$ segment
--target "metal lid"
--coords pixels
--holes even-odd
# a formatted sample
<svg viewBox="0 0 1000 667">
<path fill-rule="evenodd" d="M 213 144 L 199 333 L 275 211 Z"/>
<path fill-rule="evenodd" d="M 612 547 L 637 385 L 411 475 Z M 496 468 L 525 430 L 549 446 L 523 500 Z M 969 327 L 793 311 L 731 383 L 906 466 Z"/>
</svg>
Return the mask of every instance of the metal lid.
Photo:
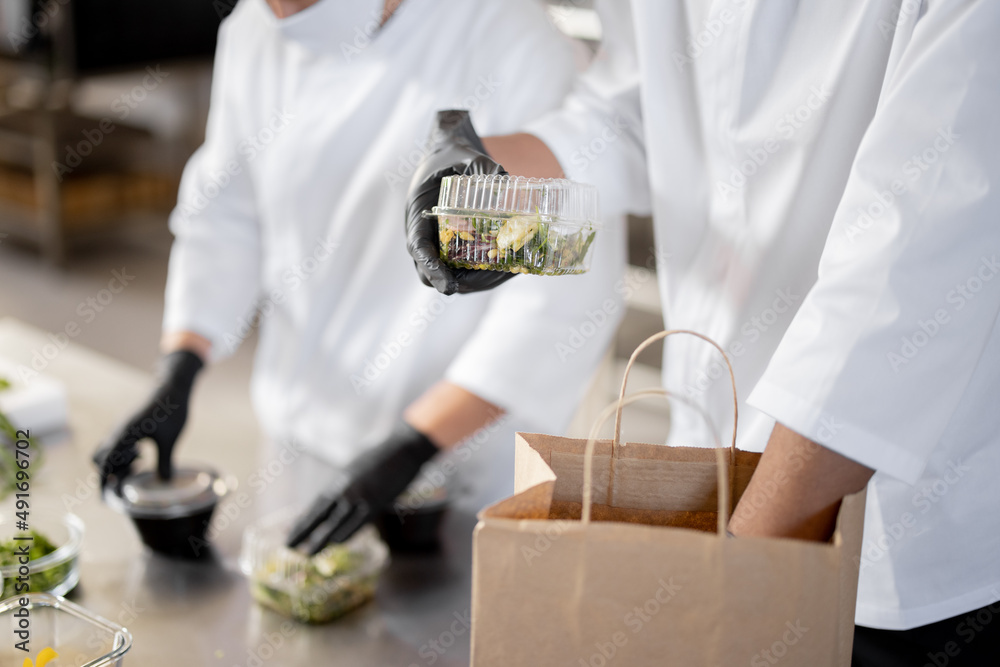
<svg viewBox="0 0 1000 667">
<path fill-rule="evenodd" d="M 122 483 L 120 495 L 124 510 L 130 515 L 145 518 L 171 518 L 189 515 L 210 508 L 225 494 L 226 486 L 215 471 L 207 469 L 181 468 L 175 469 L 171 479 L 166 481 L 160 479 L 154 471 L 145 471 L 126 478 Z"/>
</svg>

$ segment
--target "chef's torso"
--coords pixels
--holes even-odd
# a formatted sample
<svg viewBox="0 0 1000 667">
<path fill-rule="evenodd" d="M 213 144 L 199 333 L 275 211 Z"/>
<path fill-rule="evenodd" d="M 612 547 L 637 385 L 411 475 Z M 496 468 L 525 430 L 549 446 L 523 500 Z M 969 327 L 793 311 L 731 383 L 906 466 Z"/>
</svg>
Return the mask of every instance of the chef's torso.
<svg viewBox="0 0 1000 667">
<path fill-rule="evenodd" d="M 570 45 L 546 19 L 542 6 L 530 0 L 474 3 L 436 0 L 409 0 L 379 29 L 382 0 L 352 3 L 324 0 L 286 19 L 276 19 L 263 0 L 243 0 L 222 28 L 208 141 L 189 166 L 173 224 L 179 236 L 171 269 L 166 326 L 211 331 L 220 356 L 231 352 L 255 328 L 260 335 L 252 389 L 254 404 L 265 431 L 274 441 L 292 437 L 337 466 L 386 435 L 408 404 L 451 370 L 457 382 L 514 413 L 496 437 L 509 453 L 513 428 L 563 429 L 587 376 L 601 352 L 599 341 L 578 357 L 580 365 L 562 363 L 554 342 L 581 318 L 596 292 L 573 287 L 590 281 L 613 283 L 608 277 L 520 278 L 490 293 L 446 297 L 421 284 L 405 248 L 403 215 L 410 176 L 425 153 L 434 113 L 444 108 L 468 108 L 480 135 L 509 132 L 560 102 L 575 75 Z M 212 296 L 205 252 L 214 243 L 232 268 L 226 290 Z M 224 133 L 235 143 L 240 174 L 213 199 L 212 173 L 226 163 Z M 523 382 L 532 369 L 575 389 L 555 399 L 543 382 Z M 233 318 L 230 301 L 245 298 L 254 289 L 258 314 Z M 537 341 L 545 358 L 510 354 L 505 345 L 525 350 L 520 338 Z M 513 466 L 508 457 L 484 473 L 509 483 Z M 207 205 L 190 205 L 207 189 Z M 258 251 L 236 252 L 239 242 Z"/>
<path fill-rule="evenodd" d="M 877 447 L 889 470 L 895 458 L 909 457 L 910 440 L 921 436 L 918 417 L 940 410 L 940 436 L 912 451 L 934 451 L 897 468 L 907 482 L 879 472 L 870 484 L 857 622 L 898 630 L 938 620 L 1000 600 L 1000 492 L 993 479 L 1000 473 L 999 336 L 989 323 L 996 318 L 997 292 L 996 232 L 984 199 L 997 164 L 956 137 L 965 131 L 978 144 L 993 136 L 978 117 L 997 100 L 968 69 L 998 58 L 976 58 L 983 41 L 973 20 L 952 29 L 970 34 L 957 40 L 945 25 L 975 3 L 793 0 L 666 3 L 636 0 L 633 4 L 647 158 L 666 326 L 698 330 L 724 345 L 733 361 L 742 402 L 758 384 L 787 329 L 789 352 L 771 367 L 750 403 L 798 415 L 810 436 L 853 457 Z M 669 340 L 665 356 L 664 384 L 708 404 L 726 433 L 731 426 L 728 376 L 715 351 L 698 340 Z M 762 449 L 775 420 L 741 402 L 739 442 L 744 449 Z M 817 279 L 820 256 L 829 245 L 820 272 L 848 272 L 856 253 L 866 279 L 834 282 L 793 320 Z M 678 409 L 673 437 L 678 444 L 708 443 L 698 423 Z M 794 390 L 797 374 L 822 376 L 831 388 Z M 942 61 L 924 73 L 933 95 L 912 79 L 922 56 Z M 803 405 L 814 394 L 834 397 L 818 417 Z M 947 378 L 969 377 L 965 390 L 939 389 L 933 377 Z M 920 382 L 924 402 L 907 410 L 907 391 Z M 985 331 L 972 343 L 956 338 L 964 325 Z M 877 107 L 896 118 L 869 129 Z M 950 363 L 972 346 L 979 362 Z M 859 430 L 837 420 L 837 413 L 858 415 Z M 890 391 L 865 395 L 869 378 Z M 883 271 L 878 262 L 898 256 L 897 270 Z M 969 231 L 938 232 L 962 221 Z M 836 321 L 849 323 L 840 335 Z"/>
</svg>

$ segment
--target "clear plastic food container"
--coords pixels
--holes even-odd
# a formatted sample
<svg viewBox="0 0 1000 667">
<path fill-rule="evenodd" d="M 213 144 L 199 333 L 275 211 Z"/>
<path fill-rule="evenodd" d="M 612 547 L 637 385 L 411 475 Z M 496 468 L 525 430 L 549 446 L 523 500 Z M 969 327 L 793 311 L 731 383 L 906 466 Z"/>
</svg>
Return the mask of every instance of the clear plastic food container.
<svg viewBox="0 0 1000 667">
<path fill-rule="evenodd" d="M 22 612 L 19 597 L 10 598 L 0 603 L 0 632 L 6 639 L 0 643 L 0 665 L 23 665 L 26 657 L 36 661 L 47 647 L 59 655 L 48 662 L 47 667 L 121 667 L 123 658 L 132 645 L 132 637 L 128 630 L 62 598 L 44 593 L 32 593 L 27 595 L 30 624 L 30 641 L 28 654 L 14 647 L 14 632 L 20 619 L 15 614 Z"/>
<path fill-rule="evenodd" d="M 599 228 L 597 189 L 593 186 L 560 179 L 536 179 L 503 175 L 447 176 L 442 180 L 438 205 L 429 213 L 438 218 L 441 257 L 449 266 L 543 275 L 581 274 L 589 270 L 594 239 Z"/>
<path fill-rule="evenodd" d="M 285 541 L 296 514 L 286 510 L 266 517 L 245 531 L 240 562 L 242 570 L 249 578 L 252 597 L 261 604 L 289 617 L 308 623 L 324 623 L 335 619 L 362 605 L 374 597 L 378 579 L 388 561 L 388 549 L 372 526 L 367 526 L 343 544 L 331 545 L 312 557 L 286 547 Z"/>
<path fill-rule="evenodd" d="M 0 569 L 3 582 L 0 600 L 15 595 L 15 581 L 20 565 L 16 560 L 15 549 L 25 544 L 37 554 L 46 551 L 50 553 L 30 559 L 28 565 L 30 576 L 29 583 L 31 592 L 47 592 L 56 595 L 64 595 L 73 589 L 79 581 L 79 567 L 78 560 L 84 532 L 83 522 L 73 514 L 31 509 L 28 520 L 31 529 L 27 532 L 17 529 L 17 517 L 14 510 L 4 511 L 0 517 Z M 13 539 L 30 535 L 34 538 L 30 541 Z"/>
</svg>

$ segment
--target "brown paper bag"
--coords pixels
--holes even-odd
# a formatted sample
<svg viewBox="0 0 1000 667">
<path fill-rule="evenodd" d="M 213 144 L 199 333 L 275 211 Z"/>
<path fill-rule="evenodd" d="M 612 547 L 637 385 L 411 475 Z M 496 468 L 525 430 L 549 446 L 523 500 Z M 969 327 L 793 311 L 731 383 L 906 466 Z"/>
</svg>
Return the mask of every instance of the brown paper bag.
<svg viewBox="0 0 1000 667">
<path fill-rule="evenodd" d="M 785 539 L 727 538 L 724 531 L 732 508 L 746 487 L 761 455 L 735 450 L 735 429 L 731 447 L 711 449 L 618 443 L 628 368 L 618 404 L 614 439 L 595 442 L 535 434 L 516 435 L 516 495 L 481 511 L 474 541 L 472 624 L 472 667 L 556 666 L 579 667 L 674 665 L 686 667 L 849 666 L 858 571 L 852 562 L 859 556 L 865 499 L 863 492 L 844 499 L 833 539 L 824 544 Z M 676 332 L 661 332 L 641 345 L 631 359 L 652 342 Z M 668 392 L 648 389 L 635 397 Z M 594 452 L 587 466 L 588 443 Z"/>
</svg>

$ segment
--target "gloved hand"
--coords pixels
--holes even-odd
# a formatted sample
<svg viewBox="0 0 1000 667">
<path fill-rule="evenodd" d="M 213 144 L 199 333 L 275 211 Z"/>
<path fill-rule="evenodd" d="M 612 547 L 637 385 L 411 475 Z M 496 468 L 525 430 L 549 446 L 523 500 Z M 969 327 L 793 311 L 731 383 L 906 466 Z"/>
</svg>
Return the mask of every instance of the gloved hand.
<svg viewBox="0 0 1000 667">
<path fill-rule="evenodd" d="M 417 271 L 425 285 L 432 286 L 444 294 L 477 292 L 491 289 L 513 277 L 513 273 L 485 270 L 457 269 L 446 266 L 440 258 L 437 218 L 422 216 L 423 212 L 437 205 L 441 181 L 444 177 L 457 175 L 506 174 L 505 170 L 490 158 L 473 127 L 467 111 L 461 110 L 438 111 L 435 128 L 432 133 L 433 142 L 427 155 L 416 168 L 407 198 L 406 221 L 407 249 L 414 260 Z"/>
<path fill-rule="evenodd" d="M 381 512 L 391 508 L 395 500 L 417 476 L 422 466 L 438 452 L 437 446 L 424 435 L 402 421 L 385 441 L 356 459 L 349 468 L 347 486 L 341 491 L 322 494 L 296 522 L 287 539 L 287 544 L 291 549 L 308 540 L 307 552 L 311 555 L 317 553 L 329 543 L 339 543 L 345 541 Z"/>
<path fill-rule="evenodd" d="M 157 375 L 158 385 L 144 405 L 119 427 L 98 450 L 92 459 L 99 468 L 102 490 L 113 475 L 119 482 L 130 472 L 132 462 L 138 457 L 137 444 L 141 439 L 151 438 L 158 447 L 158 476 L 163 479 L 170 479 L 172 473 L 171 456 L 174 445 L 186 421 L 191 390 L 196 376 L 204 364 L 199 356 L 189 350 L 178 350 L 162 357 Z"/>
</svg>

